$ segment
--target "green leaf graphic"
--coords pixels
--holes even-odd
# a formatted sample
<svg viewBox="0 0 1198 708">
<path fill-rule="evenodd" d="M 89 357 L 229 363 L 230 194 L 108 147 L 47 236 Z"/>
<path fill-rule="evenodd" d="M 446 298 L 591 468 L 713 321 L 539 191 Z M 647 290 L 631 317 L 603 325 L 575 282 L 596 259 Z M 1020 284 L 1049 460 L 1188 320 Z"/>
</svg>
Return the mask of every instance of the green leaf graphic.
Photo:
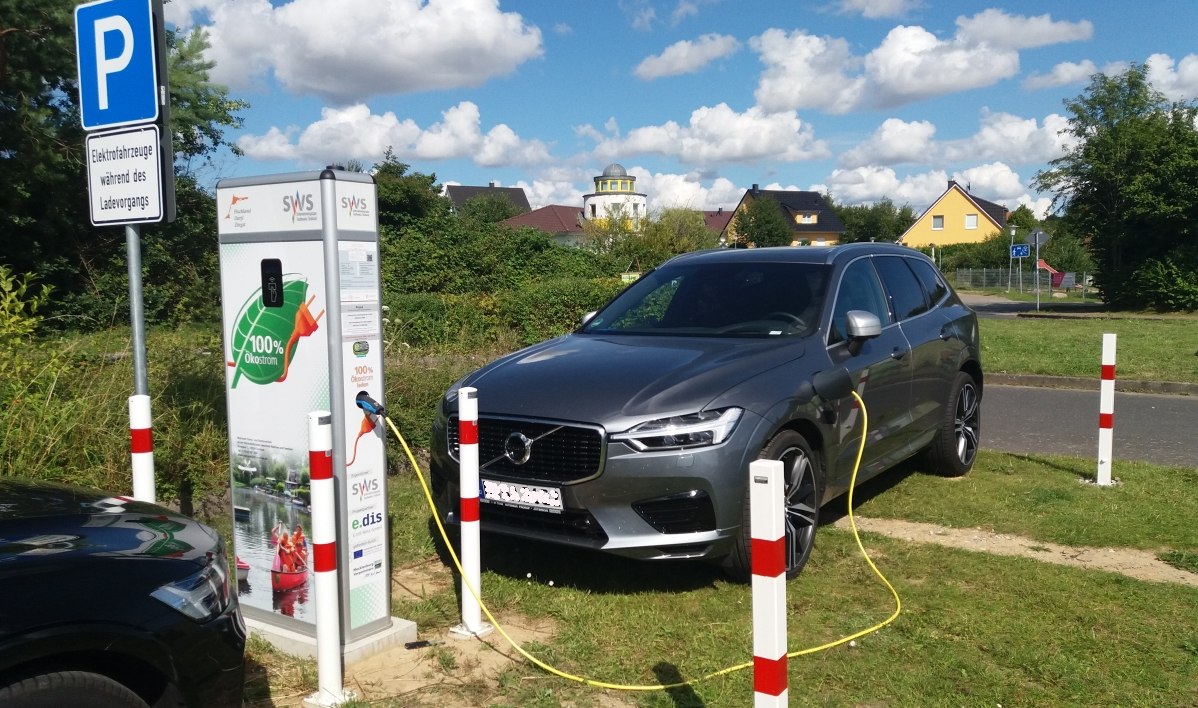
<svg viewBox="0 0 1198 708">
<path fill-rule="evenodd" d="M 284 275 L 283 306 L 275 308 L 264 307 L 259 287 L 241 308 L 232 335 L 232 360 L 228 364 L 236 369 L 230 387 L 235 388 L 242 374 L 254 383 L 265 385 L 285 377 L 296 342 L 292 341 L 298 313 L 305 304 L 309 284 L 303 276 L 290 280 Z"/>
</svg>

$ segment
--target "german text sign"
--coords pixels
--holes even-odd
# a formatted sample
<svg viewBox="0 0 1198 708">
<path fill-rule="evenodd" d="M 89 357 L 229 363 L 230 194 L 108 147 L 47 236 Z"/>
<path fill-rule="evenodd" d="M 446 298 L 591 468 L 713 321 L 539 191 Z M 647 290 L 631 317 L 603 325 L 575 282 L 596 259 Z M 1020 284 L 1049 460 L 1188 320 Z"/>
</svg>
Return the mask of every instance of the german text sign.
<svg viewBox="0 0 1198 708">
<path fill-rule="evenodd" d="M 89 134 L 86 141 L 86 150 L 91 220 L 94 225 L 115 225 L 162 221 L 162 184 L 159 128 L 155 124 L 102 133 Z"/>
</svg>

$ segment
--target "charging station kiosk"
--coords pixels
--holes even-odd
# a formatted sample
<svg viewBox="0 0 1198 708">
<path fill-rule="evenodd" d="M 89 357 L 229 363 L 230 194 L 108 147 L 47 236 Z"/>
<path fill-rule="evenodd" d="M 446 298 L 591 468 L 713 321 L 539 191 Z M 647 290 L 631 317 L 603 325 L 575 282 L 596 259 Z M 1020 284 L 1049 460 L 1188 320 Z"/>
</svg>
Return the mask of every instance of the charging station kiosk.
<svg viewBox="0 0 1198 708">
<path fill-rule="evenodd" d="M 342 653 L 350 661 L 350 648 L 415 640 L 416 625 L 390 616 L 391 594 L 390 546 L 388 534 L 384 420 L 365 414 L 355 401 L 362 394 L 384 401 L 377 199 L 372 176 L 329 168 L 322 171 L 220 180 L 216 190 L 230 462 L 234 512 L 234 552 L 247 568 L 238 588 L 247 621 L 292 652 L 312 654 L 304 647 L 315 634 L 311 560 L 301 572 L 296 557 L 277 553 L 277 537 L 300 530 L 311 538 L 311 517 L 303 489 L 309 477 L 308 413 L 329 410 L 332 420 L 332 460 L 337 513 L 337 559 Z"/>
</svg>

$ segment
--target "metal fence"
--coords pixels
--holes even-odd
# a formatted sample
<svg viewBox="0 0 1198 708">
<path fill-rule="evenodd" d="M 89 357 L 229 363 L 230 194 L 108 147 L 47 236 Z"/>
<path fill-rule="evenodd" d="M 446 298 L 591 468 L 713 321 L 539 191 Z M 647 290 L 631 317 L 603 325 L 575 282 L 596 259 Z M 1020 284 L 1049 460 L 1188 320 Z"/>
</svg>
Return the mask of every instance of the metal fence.
<svg viewBox="0 0 1198 708">
<path fill-rule="evenodd" d="M 1036 274 L 1033 268 L 1018 269 L 992 268 L 980 269 L 956 269 L 953 276 L 953 286 L 979 289 L 988 288 L 1000 288 L 1018 292 L 1035 292 Z M 1051 278 L 1049 272 L 1040 272 L 1040 285 L 1043 291 L 1051 289 Z M 1075 288 L 1088 283 L 1089 273 L 1078 273 L 1075 277 Z"/>
</svg>

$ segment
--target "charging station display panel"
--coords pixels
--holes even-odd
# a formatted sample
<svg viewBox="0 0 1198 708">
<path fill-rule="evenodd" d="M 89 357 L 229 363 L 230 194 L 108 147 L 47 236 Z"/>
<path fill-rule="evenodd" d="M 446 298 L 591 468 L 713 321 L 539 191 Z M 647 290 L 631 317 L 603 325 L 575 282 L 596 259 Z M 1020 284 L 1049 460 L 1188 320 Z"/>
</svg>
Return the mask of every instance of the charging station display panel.
<svg viewBox="0 0 1198 708">
<path fill-rule="evenodd" d="M 389 573 L 385 491 L 386 479 L 384 439 L 386 434 L 385 422 L 377 416 L 368 416 L 355 404 L 355 397 L 361 393 L 383 402 L 382 357 L 382 338 L 379 290 L 378 248 L 376 243 L 344 241 L 338 243 L 343 374 L 347 450 L 346 455 L 346 507 L 347 528 L 345 564 L 348 576 L 349 622 L 351 630 L 389 617 Z"/>
<path fill-rule="evenodd" d="M 234 511 L 234 549 L 240 564 L 238 593 L 247 613 L 312 631 L 315 623 L 314 575 L 312 571 L 307 412 L 330 409 L 325 279 L 319 189 L 314 181 L 218 188 L 218 223 L 230 465 Z"/>
</svg>

